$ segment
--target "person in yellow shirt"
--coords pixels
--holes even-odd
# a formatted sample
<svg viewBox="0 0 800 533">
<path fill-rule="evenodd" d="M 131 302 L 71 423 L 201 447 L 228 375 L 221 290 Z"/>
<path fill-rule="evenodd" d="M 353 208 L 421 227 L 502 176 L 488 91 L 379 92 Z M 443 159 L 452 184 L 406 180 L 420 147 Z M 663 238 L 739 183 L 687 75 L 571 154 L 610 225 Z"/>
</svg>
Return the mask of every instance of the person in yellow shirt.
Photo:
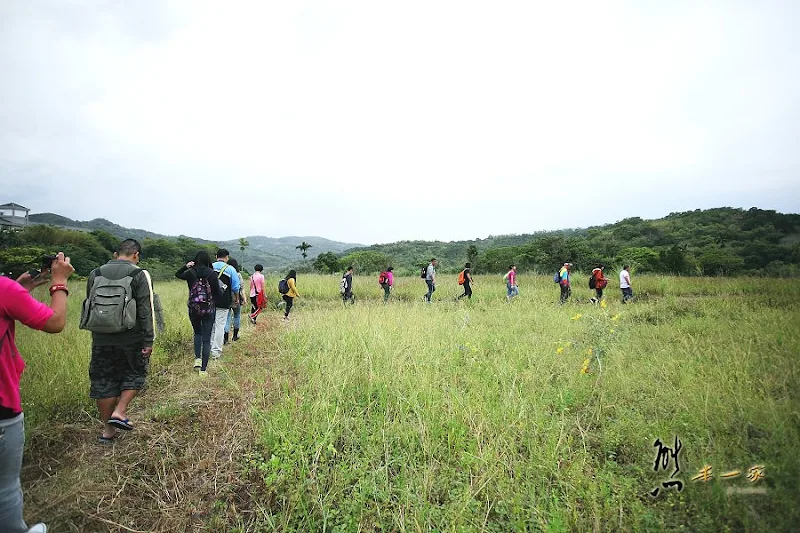
<svg viewBox="0 0 800 533">
<path fill-rule="evenodd" d="M 286 304 L 284 318 L 284 320 L 288 320 L 289 314 L 292 308 L 294 298 L 299 296 L 296 286 L 296 272 L 293 268 L 284 279 L 287 281 L 289 291 L 285 294 L 283 294 L 282 298 Z"/>
</svg>

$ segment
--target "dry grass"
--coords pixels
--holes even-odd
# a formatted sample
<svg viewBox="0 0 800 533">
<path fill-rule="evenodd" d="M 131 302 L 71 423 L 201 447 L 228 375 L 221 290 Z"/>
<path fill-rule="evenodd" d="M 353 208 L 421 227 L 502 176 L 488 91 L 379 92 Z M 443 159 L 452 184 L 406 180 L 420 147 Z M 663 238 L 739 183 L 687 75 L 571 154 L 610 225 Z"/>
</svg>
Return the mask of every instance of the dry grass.
<svg viewBox="0 0 800 533">
<path fill-rule="evenodd" d="M 101 429 L 95 413 L 84 413 L 83 419 L 68 425 L 60 423 L 35 429 L 30 435 L 22 474 L 27 515 L 46 522 L 54 531 L 93 532 L 133 532 L 250 530 L 259 505 L 247 481 L 246 460 L 255 439 L 251 410 L 254 406 L 265 407 L 271 400 L 267 369 L 278 352 L 267 348 L 273 345 L 277 317 L 265 317 L 256 329 L 246 328 L 242 340 L 226 349 L 224 364 L 210 369 L 210 378 L 201 380 L 191 368 L 191 349 L 187 345 L 184 356 L 150 377 L 149 388 L 133 402 L 130 413 L 137 430 L 122 435 L 113 446 L 101 446 L 95 443 Z"/>
</svg>

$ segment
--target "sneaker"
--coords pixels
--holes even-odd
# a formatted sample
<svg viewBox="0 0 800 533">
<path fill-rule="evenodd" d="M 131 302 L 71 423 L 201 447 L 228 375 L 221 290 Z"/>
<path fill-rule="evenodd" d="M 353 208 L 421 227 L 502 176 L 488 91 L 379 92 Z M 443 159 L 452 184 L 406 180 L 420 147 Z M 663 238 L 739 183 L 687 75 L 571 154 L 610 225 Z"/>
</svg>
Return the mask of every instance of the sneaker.
<svg viewBox="0 0 800 533">
<path fill-rule="evenodd" d="M 208 372 L 203 370 L 200 370 L 198 374 L 200 378 L 207 378 L 208 376 Z"/>
<path fill-rule="evenodd" d="M 195 358 L 194 361 L 194 368 L 197 369 L 201 368 L 202 366 L 202 359 L 198 358 Z"/>
<path fill-rule="evenodd" d="M 28 533 L 45 533 L 47 532 L 47 528 L 45 524 L 43 523 L 38 523 L 28 529 Z"/>
</svg>

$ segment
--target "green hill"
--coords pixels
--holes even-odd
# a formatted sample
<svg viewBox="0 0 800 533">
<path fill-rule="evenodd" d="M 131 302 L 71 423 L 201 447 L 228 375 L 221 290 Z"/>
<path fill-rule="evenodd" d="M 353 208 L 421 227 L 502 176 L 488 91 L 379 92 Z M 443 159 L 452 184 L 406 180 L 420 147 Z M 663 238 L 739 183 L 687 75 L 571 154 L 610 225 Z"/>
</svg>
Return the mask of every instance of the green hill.
<svg viewBox="0 0 800 533">
<path fill-rule="evenodd" d="M 768 273 L 781 276 L 800 276 L 800 215 L 753 208 L 747 210 L 725 207 L 672 213 L 662 219 L 646 220 L 635 217 L 602 226 L 518 235 L 492 236 L 486 239 L 452 242 L 405 241 L 346 250 L 345 256 L 368 252 L 382 255 L 394 265 L 412 267 L 437 256 L 442 271 L 459 270 L 468 259 L 470 246 L 474 246 L 472 258 L 476 272 L 503 272 L 512 262 L 522 269 L 550 273 L 566 261 L 572 261 L 578 270 L 589 270 L 597 263 L 618 267 L 627 262 L 640 272 L 712 275 L 746 273 Z"/>
<path fill-rule="evenodd" d="M 42 225 L 49 225 L 71 230 L 90 232 L 104 232 L 118 239 L 134 238 L 142 242 L 146 252 L 149 247 L 151 252 L 145 254 L 146 257 L 164 259 L 173 255 L 185 254 L 201 245 L 214 249 L 218 247 L 226 248 L 250 271 L 256 263 L 262 264 L 266 270 L 281 270 L 302 262 L 301 252 L 296 248 L 302 241 L 313 245 L 307 251 L 307 259 L 312 260 L 320 254 L 325 252 L 340 253 L 347 249 L 362 245 L 354 243 L 342 243 L 314 236 L 292 236 L 276 238 L 261 236 L 248 236 L 244 238 L 250 243 L 242 254 L 238 239 L 217 242 L 195 237 L 164 235 L 141 229 L 124 227 L 102 218 L 85 221 L 78 221 L 53 213 L 39 213 L 28 216 L 31 223 Z"/>
<path fill-rule="evenodd" d="M 35 260 L 36 254 L 58 246 L 81 254 L 81 271 L 106 256 L 119 238 L 134 237 L 143 241 L 145 262 L 163 278 L 202 247 L 213 252 L 219 246 L 226 247 L 249 270 L 258 262 L 268 271 L 282 271 L 289 267 L 337 272 L 346 264 L 354 264 L 361 273 L 379 270 L 392 263 L 397 273 L 411 273 L 433 256 L 439 258 L 441 272 L 456 272 L 469 259 L 477 273 L 500 273 L 513 263 L 522 270 L 551 273 L 565 261 L 573 261 L 578 271 L 587 271 L 600 262 L 613 271 L 630 262 L 635 271 L 695 275 L 756 274 L 778 276 L 800 276 L 800 214 L 784 214 L 769 210 L 723 207 L 672 213 L 660 219 L 646 220 L 635 217 L 600 226 L 516 235 L 503 235 L 457 242 L 423 241 L 406 241 L 370 246 L 354 245 L 311 236 L 293 236 L 278 238 L 247 236 L 248 245 L 242 253 L 238 239 L 216 242 L 196 238 L 167 236 L 139 229 L 125 228 L 104 219 L 77 221 L 52 213 L 29 215 L 35 225 L 21 232 L 4 232 L 0 241 L 0 268 L 17 269 Z M 310 244 L 305 262 L 297 247 L 302 241 Z M 57 232 L 47 230 L 43 223 L 63 228 Z"/>
</svg>

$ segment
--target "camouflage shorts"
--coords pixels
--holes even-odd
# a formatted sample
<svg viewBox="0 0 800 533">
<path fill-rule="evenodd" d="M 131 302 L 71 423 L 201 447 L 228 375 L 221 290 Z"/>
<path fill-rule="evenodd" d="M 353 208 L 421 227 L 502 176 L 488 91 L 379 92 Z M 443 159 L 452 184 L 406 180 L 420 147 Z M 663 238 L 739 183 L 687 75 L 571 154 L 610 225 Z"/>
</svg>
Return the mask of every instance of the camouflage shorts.
<svg viewBox="0 0 800 533">
<path fill-rule="evenodd" d="M 118 397 L 123 390 L 140 390 L 144 387 L 149 365 L 149 357 L 144 357 L 141 352 L 142 346 L 137 344 L 125 346 L 93 346 L 89 370 L 90 382 L 90 399 L 101 399 Z"/>
</svg>

